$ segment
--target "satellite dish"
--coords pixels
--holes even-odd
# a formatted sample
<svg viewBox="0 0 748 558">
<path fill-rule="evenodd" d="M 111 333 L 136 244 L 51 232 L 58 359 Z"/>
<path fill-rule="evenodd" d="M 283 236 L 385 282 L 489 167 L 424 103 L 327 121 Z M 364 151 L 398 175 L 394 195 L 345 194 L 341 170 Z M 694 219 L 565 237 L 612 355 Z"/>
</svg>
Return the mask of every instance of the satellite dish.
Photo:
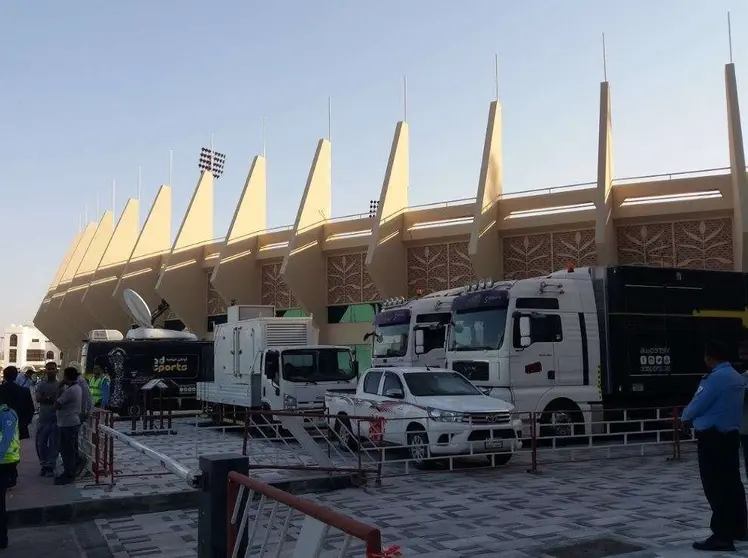
<svg viewBox="0 0 748 558">
<path fill-rule="evenodd" d="M 147 328 L 152 328 L 151 317 L 151 312 L 147 304 L 141 296 L 135 291 L 129 288 L 124 290 L 123 295 L 125 304 L 131 317 L 140 327 Z"/>
</svg>

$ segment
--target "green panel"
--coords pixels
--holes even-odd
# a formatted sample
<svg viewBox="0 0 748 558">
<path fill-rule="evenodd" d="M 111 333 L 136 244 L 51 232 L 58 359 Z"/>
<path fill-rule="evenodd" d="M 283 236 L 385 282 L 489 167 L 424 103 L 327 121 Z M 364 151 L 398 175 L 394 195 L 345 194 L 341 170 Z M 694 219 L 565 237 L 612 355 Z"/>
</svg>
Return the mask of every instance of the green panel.
<svg viewBox="0 0 748 558">
<path fill-rule="evenodd" d="M 369 343 L 365 344 L 359 344 L 351 346 L 354 350 L 357 360 L 359 364 L 360 373 L 371 367 L 372 355 L 372 345 Z"/>
<path fill-rule="evenodd" d="M 333 306 L 328 307 L 328 323 L 372 323 L 376 312 L 376 305 L 369 303 Z"/>
<path fill-rule="evenodd" d="M 277 311 L 276 314 L 279 317 L 287 317 L 291 318 L 304 317 L 310 317 L 303 309 L 299 307 L 300 308 L 293 308 L 282 310 Z"/>
</svg>

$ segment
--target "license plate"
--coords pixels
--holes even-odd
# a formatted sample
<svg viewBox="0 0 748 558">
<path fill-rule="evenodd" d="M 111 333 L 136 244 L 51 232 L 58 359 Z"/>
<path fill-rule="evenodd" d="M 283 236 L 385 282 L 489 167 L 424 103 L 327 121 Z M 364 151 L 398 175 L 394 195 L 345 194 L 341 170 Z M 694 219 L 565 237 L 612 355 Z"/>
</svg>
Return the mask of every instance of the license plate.
<svg viewBox="0 0 748 558">
<path fill-rule="evenodd" d="M 485 443 L 485 448 L 488 449 L 502 449 L 503 447 L 503 440 L 490 439 L 492 440 L 487 440 Z"/>
</svg>

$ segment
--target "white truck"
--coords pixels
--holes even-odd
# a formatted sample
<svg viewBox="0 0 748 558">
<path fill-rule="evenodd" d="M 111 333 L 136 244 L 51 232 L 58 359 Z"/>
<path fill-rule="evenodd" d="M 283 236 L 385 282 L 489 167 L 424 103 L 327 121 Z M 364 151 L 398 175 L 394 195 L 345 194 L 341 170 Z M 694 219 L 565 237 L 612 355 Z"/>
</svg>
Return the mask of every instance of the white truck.
<svg viewBox="0 0 748 558">
<path fill-rule="evenodd" d="M 571 267 L 545 276 L 504 282 L 481 281 L 466 288 L 452 303 L 453 314 L 447 341 L 447 365 L 496 397 L 513 403 L 520 412 L 537 412 L 541 429 L 555 436 L 583 435 L 595 432 L 601 420 L 618 420 L 621 408 L 643 414 L 654 408 L 670 410 L 689 401 L 705 371 L 702 361 L 705 339 L 722 339 L 734 352 L 735 362 L 748 355 L 746 338 L 743 320 L 748 302 L 748 275 L 734 272 L 617 266 L 575 269 Z"/>
<path fill-rule="evenodd" d="M 407 301 L 403 298 L 388 299 L 383 302 L 381 311 L 375 316 L 374 323 L 372 358 L 372 366 L 416 366 L 445 367 L 445 340 L 447 327 L 451 320 L 451 308 L 453 300 L 464 290 L 460 288 L 437 292 Z"/>
<path fill-rule="evenodd" d="M 213 417 L 232 417 L 242 420 L 246 409 L 270 410 L 323 410 L 325 392 L 330 388 L 355 387 L 359 369 L 349 346 L 317 345 L 318 332 L 310 318 L 286 318 L 264 317 L 243 320 L 237 319 L 233 307 L 229 309 L 227 323 L 219 325 L 214 333 L 214 381 L 197 383 L 197 400 L 211 406 L 210 412 Z"/>
<path fill-rule="evenodd" d="M 342 446 L 357 450 L 361 441 L 381 436 L 381 444 L 407 447 L 410 459 L 416 468 L 426 468 L 438 461 L 429 458 L 460 455 L 486 455 L 497 464 L 505 464 L 511 459 L 513 451 L 521 447 L 522 421 L 511 404 L 485 395 L 460 374 L 453 371 L 426 367 L 368 368 L 355 390 L 331 390 L 324 396 L 328 414 L 328 427 L 334 430 Z M 372 437 L 372 421 L 354 417 L 382 418 L 381 432 Z"/>
</svg>

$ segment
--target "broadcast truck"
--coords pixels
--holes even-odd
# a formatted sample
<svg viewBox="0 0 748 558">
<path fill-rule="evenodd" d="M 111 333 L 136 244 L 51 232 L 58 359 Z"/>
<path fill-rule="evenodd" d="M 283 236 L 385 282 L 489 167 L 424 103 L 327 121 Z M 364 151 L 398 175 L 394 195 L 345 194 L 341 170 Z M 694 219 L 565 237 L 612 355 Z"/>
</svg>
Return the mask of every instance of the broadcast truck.
<svg viewBox="0 0 748 558">
<path fill-rule="evenodd" d="M 454 300 L 446 350 L 446 365 L 499 398 L 513 403 L 519 411 L 539 412 L 540 422 L 555 435 L 583 434 L 620 409 L 666 408 L 688 404 L 706 370 L 702 355 L 707 339 L 720 339 L 728 345 L 736 367 L 744 371 L 747 351 L 745 326 L 748 322 L 748 275 L 732 272 L 624 266 L 575 269 L 571 267 L 545 276 L 511 281 L 481 281 L 469 286 Z M 416 342 L 416 352 L 423 350 Z"/>
<path fill-rule="evenodd" d="M 90 331 L 81 348 L 80 363 L 84 374 L 91 374 L 95 364 L 102 366 L 111 378 L 109 404 L 110 409 L 123 416 L 138 416 L 144 411 L 143 406 L 152 404 L 178 410 L 193 410 L 198 408 L 196 397 L 196 385 L 198 381 L 212 380 L 213 345 L 211 341 L 200 340 L 192 333 L 154 327 L 153 322 L 158 312 L 152 313 L 140 295 L 131 289 L 126 289 L 123 294 L 124 301 L 135 326 L 124 334 L 117 330 L 98 329 Z M 167 387 L 161 395 L 163 403 L 156 398 L 145 398 L 141 388 L 157 377 Z"/>
<path fill-rule="evenodd" d="M 373 338 L 372 357 L 372 367 L 414 366 L 445 367 L 445 340 L 447 327 L 451 320 L 451 310 L 453 299 L 462 292 L 461 288 L 435 292 L 416 299 L 393 298 L 384 301 L 380 312 L 374 316 L 374 332 L 366 336 Z M 416 354 L 416 337 L 420 342 L 420 349 Z"/>
<path fill-rule="evenodd" d="M 318 331 L 310 318 L 261 317 L 250 319 L 238 319 L 237 307 L 230 307 L 227 322 L 218 326 L 214 334 L 214 380 L 197 384 L 197 399 L 209 407 L 208 412 L 216 422 L 224 420 L 245 420 L 247 409 L 272 410 L 324 411 L 324 395 L 328 389 L 355 388 L 358 374 L 358 363 L 354 360 L 353 351 L 349 346 L 318 345 Z"/>
</svg>

